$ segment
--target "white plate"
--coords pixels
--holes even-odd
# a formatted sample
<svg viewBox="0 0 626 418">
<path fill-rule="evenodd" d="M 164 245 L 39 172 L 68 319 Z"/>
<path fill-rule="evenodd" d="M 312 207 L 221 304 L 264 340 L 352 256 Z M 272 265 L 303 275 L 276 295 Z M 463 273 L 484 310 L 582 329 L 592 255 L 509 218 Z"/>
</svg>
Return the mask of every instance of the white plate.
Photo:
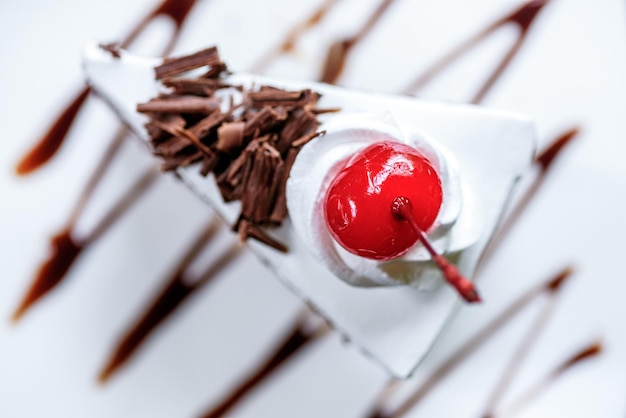
<svg viewBox="0 0 626 418">
<path fill-rule="evenodd" d="M 1 46 L 5 58 L 0 85 L 4 131 L 1 152 L 0 251 L 4 273 L 0 299 L 0 394 L 0 415 L 10 417 L 151 417 L 194 416 L 222 397 L 234 383 L 262 359 L 274 340 L 287 328 L 301 304 L 249 255 L 196 296 L 152 338 L 125 369 L 103 388 L 94 379 L 120 334 L 152 298 L 177 257 L 203 220 L 206 206 L 168 180 L 163 182 L 78 262 L 66 283 L 14 326 L 7 321 L 38 265 L 48 252 L 47 238 L 64 223 L 74 198 L 95 163 L 115 119 L 92 100 L 57 159 L 31 178 L 16 178 L 11 171 L 19 157 L 81 83 L 80 52 L 89 39 L 115 39 L 155 3 L 147 0 L 95 2 L 33 0 L 29 2 L 0 2 Z M 550 2 L 531 29 L 527 42 L 486 101 L 489 107 L 529 114 L 538 122 L 540 147 L 564 130 L 579 123 L 582 132 L 557 163 L 544 188 L 479 280 L 486 303 L 479 309 L 464 309 L 397 399 L 401 399 L 458 346 L 522 291 L 573 261 L 577 269 L 537 345 L 533 347 L 502 404 L 506 405 L 572 352 L 600 336 L 607 348 L 600 356 L 572 369 L 518 415 L 522 417 L 623 417 L 626 406 L 626 335 L 623 330 L 625 287 L 621 277 L 626 175 L 623 114 L 626 107 L 624 2 L 617 0 L 602 2 Z M 352 87 L 395 93 L 436 58 L 522 1 L 476 0 L 469 6 L 456 0 L 431 2 L 397 2 L 364 43 L 355 48 L 340 83 Z M 241 405 L 233 416 L 361 417 L 386 379 L 386 374 L 333 337 L 310 347 Z M 316 2 L 213 0 L 200 1 L 178 49 L 181 54 L 216 42 L 233 68 L 247 69 L 295 23 L 316 7 Z M 543 302 L 539 300 L 444 381 L 410 416 L 472 417 L 481 414 L 493 385 Z M 304 37 L 295 53 L 267 70 L 270 76 L 316 79 L 326 46 L 341 35 L 352 34 L 375 5 L 375 1 L 342 0 L 318 29 Z M 422 92 L 427 98 L 468 100 L 516 32 L 511 28 L 502 31 Z M 132 177 L 136 160 L 146 155 L 130 147 L 92 204 L 82 225 L 87 228 Z M 144 53 L 151 54 L 165 25 L 162 21 L 142 43 Z M 175 215 L 164 227 L 161 219 Z"/>
</svg>

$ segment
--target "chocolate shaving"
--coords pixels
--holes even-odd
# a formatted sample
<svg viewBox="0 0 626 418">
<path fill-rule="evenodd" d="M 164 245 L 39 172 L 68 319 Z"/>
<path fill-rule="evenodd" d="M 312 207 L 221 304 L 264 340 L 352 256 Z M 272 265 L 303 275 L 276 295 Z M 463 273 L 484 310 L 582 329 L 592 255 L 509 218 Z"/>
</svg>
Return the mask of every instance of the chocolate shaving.
<svg viewBox="0 0 626 418">
<path fill-rule="evenodd" d="M 287 180 L 292 167 L 299 150 L 295 148 L 290 148 L 285 158 L 283 169 L 278 175 L 280 178 L 276 197 L 273 209 L 269 219 L 271 223 L 279 224 L 286 218 L 287 214 L 286 185 Z"/>
<path fill-rule="evenodd" d="M 193 154 L 165 160 L 161 167 L 161 171 L 171 171 L 179 168 L 180 167 L 185 167 L 190 165 L 198 161 L 202 158 L 202 153 L 198 151 L 193 153 Z"/>
<path fill-rule="evenodd" d="M 155 75 L 157 80 L 184 73 L 191 70 L 206 66 L 210 66 L 210 67 L 222 64 L 216 47 L 210 47 L 190 55 L 174 58 L 166 58 L 163 63 L 155 68 Z"/>
<path fill-rule="evenodd" d="M 219 160 L 219 158 L 218 154 L 214 154 L 211 156 L 205 156 L 202 162 L 202 166 L 200 170 L 200 174 L 205 177 L 214 169 L 217 164 Z"/>
<path fill-rule="evenodd" d="M 249 176 L 254 158 L 254 154 L 260 145 L 260 139 L 255 139 L 245 149 L 229 166 L 227 170 L 217 178 L 218 185 L 225 201 L 241 200 L 243 193 L 243 188 L 246 183 Z"/>
<path fill-rule="evenodd" d="M 172 113 L 176 114 L 185 113 L 193 113 L 208 114 L 219 108 L 219 101 L 215 98 L 208 98 L 193 96 L 170 96 L 168 97 L 162 97 L 151 99 L 148 103 L 137 104 L 137 111 L 143 113 Z"/>
<path fill-rule="evenodd" d="M 162 80 L 164 86 L 171 88 L 174 93 L 180 95 L 187 95 L 210 96 L 219 88 L 226 87 L 219 80 L 211 79 L 201 79 L 179 78 L 166 78 Z"/>
<path fill-rule="evenodd" d="M 281 252 L 286 253 L 288 252 L 288 248 L 283 244 L 273 238 L 268 234 L 259 228 L 255 225 L 245 220 L 243 220 L 238 223 L 238 228 L 236 229 L 241 240 L 244 241 L 249 238 L 255 239 Z"/>
<path fill-rule="evenodd" d="M 211 65 L 211 67 L 203 76 L 202 74 L 202 78 L 208 79 L 217 78 L 222 75 L 223 72 L 227 70 L 227 68 L 226 64 L 220 61 Z"/>
<path fill-rule="evenodd" d="M 103 44 L 99 44 L 99 47 L 103 50 L 109 53 L 110 53 L 113 58 L 117 59 L 121 58 L 121 47 L 119 43 L 113 42 L 111 43 Z"/>
<path fill-rule="evenodd" d="M 216 130 L 219 125 L 225 120 L 225 115 L 218 111 L 217 111 L 203 119 L 198 122 L 188 129 L 191 133 L 198 138 L 203 139 L 207 137 L 211 131 Z"/>
<path fill-rule="evenodd" d="M 219 151 L 229 152 L 233 151 L 241 147 L 243 143 L 245 123 L 240 121 L 238 122 L 224 123 L 218 128 L 217 133 L 218 137 L 216 147 Z"/>
<path fill-rule="evenodd" d="M 246 123 L 244 131 L 244 136 L 259 136 L 264 134 L 271 129 L 275 127 L 278 123 L 286 120 L 288 115 L 284 108 L 280 107 L 276 108 L 268 107 L 264 107 L 261 111 L 257 113 Z"/>
<path fill-rule="evenodd" d="M 185 119 L 179 115 L 166 115 L 159 119 L 155 117 L 145 125 L 149 135 L 153 141 L 160 142 L 163 140 L 167 139 L 168 135 L 175 135 L 179 130 L 184 128 L 186 123 Z"/>
<path fill-rule="evenodd" d="M 260 91 L 248 92 L 247 96 L 253 106 L 261 107 L 264 106 L 284 106 L 301 107 L 306 105 L 309 101 L 311 96 L 311 90 L 292 91 L 288 91 L 266 86 L 263 86 Z"/>
<path fill-rule="evenodd" d="M 266 142 L 256 148 L 250 163 L 249 174 L 245 177 L 243 187 L 241 199 L 242 205 L 241 213 L 244 218 L 256 224 L 263 224 L 267 223 L 272 212 L 276 198 L 276 183 L 280 181 L 280 171 L 284 164 L 278 151 Z"/>
<path fill-rule="evenodd" d="M 339 108 L 312 108 L 307 110 L 316 115 L 331 113 L 336 113 L 342 110 Z"/>
<path fill-rule="evenodd" d="M 304 109 L 298 109 L 293 111 L 290 119 L 286 122 L 285 126 L 280 135 L 280 139 L 277 145 L 278 150 L 283 154 L 295 140 L 299 139 L 306 135 L 315 131 L 319 127 L 319 123 L 315 115 Z"/>
<path fill-rule="evenodd" d="M 148 115 L 150 119 L 146 126 L 155 154 L 163 160 L 162 171 L 171 171 L 197 163 L 202 176 L 214 173 L 222 198 L 227 202 L 241 200 L 241 213 L 234 227 L 242 240 L 253 238 L 283 252 L 288 249 L 269 235 L 263 228 L 280 225 L 287 215 L 286 184 L 291 168 L 302 145 L 319 135 L 317 115 L 337 109 L 317 109 L 319 94 L 310 90 L 289 91 L 270 86 L 248 89 L 226 83 L 223 76 L 227 74 L 227 67 L 221 60 L 216 48 L 209 48 L 194 54 L 167 60 L 156 68 L 156 76 L 171 91 L 137 106 L 137 110 Z M 198 78 L 176 76 L 201 67 L 208 67 L 207 72 Z M 236 103 L 234 89 L 243 93 L 243 98 Z"/>
<path fill-rule="evenodd" d="M 171 158 L 176 158 L 182 152 L 188 148 L 194 146 L 193 142 L 189 139 L 185 137 L 179 136 L 175 136 L 168 139 L 168 140 L 160 144 L 154 148 L 154 154 L 160 156 L 166 159 Z"/>
<path fill-rule="evenodd" d="M 206 155 L 210 157 L 214 154 L 212 150 L 211 150 L 196 137 L 193 133 L 188 130 L 182 129 L 184 130 L 180 130 L 180 135 L 178 136 L 186 138 L 192 142 L 198 147 L 198 149 Z"/>
<path fill-rule="evenodd" d="M 316 132 L 311 132 L 307 134 L 292 142 L 291 145 L 292 147 L 297 148 L 301 147 L 313 139 L 326 133 L 325 131 L 318 131 Z"/>
</svg>

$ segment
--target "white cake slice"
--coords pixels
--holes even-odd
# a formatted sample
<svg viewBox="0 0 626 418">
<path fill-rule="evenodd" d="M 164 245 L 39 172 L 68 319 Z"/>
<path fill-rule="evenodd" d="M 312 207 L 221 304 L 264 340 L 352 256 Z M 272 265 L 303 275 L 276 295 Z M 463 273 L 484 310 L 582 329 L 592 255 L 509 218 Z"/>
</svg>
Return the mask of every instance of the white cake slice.
<svg viewBox="0 0 626 418">
<path fill-rule="evenodd" d="M 467 198 L 464 211 L 455 230 L 455 241 L 467 243 L 456 249 L 454 261 L 461 272 L 469 277 L 473 275 L 482 253 L 496 228 L 518 180 L 531 163 L 535 147 L 535 127 L 527 118 L 472 106 L 425 101 L 410 97 L 396 96 L 351 90 L 318 83 L 288 81 L 235 72 L 226 79 L 229 83 L 246 86 L 267 85 L 293 90 L 309 88 L 321 94 L 319 107 L 340 108 L 339 114 L 323 115 L 330 125 L 334 117 L 364 113 L 386 115 L 404 129 L 419 131 L 429 138 L 434 138 L 453 158 Z M 396 377 L 408 377 L 427 353 L 461 299 L 449 286 L 433 286 L 433 279 L 439 274 L 432 263 L 421 261 L 417 286 L 358 287 L 341 280 L 315 255 L 309 238 L 302 236 L 302 214 L 297 214 L 269 233 L 288 246 L 289 252 L 283 253 L 251 239 L 247 244 L 275 273 L 284 283 L 322 315 L 349 341 Z M 85 49 L 84 67 L 87 80 L 95 91 L 142 140 L 149 144 L 150 139 L 144 125 L 149 119 L 136 111 L 137 104 L 146 102 L 164 90 L 155 79 L 154 68 L 162 60 L 133 56 L 122 50 L 118 59 L 95 44 Z M 240 213 L 240 203 L 224 203 L 212 176 L 202 177 L 196 165 L 177 170 L 182 181 L 215 209 L 225 222 L 233 224 Z M 471 234 L 472 240 L 463 240 Z"/>
</svg>

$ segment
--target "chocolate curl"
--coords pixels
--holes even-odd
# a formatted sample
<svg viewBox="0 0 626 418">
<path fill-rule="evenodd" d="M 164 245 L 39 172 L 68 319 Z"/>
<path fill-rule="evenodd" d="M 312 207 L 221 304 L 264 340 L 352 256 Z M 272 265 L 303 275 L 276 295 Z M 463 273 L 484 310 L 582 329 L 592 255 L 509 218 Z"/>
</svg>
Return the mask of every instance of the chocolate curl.
<svg viewBox="0 0 626 418">
<path fill-rule="evenodd" d="M 228 153 L 240 148 L 243 144 L 245 122 L 233 122 L 231 123 L 225 123 L 220 126 L 217 131 L 217 135 L 218 137 L 216 147 L 219 150 Z"/>
<path fill-rule="evenodd" d="M 211 47 L 186 56 L 177 58 L 166 58 L 163 63 L 155 68 L 155 75 L 156 79 L 161 79 L 186 72 L 195 69 L 206 66 L 213 67 L 223 65 L 216 47 Z"/>
<path fill-rule="evenodd" d="M 137 111 L 143 113 L 192 113 L 209 114 L 218 109 L 220 104 L 218 100 L 214 98 L 208 98 L 193 96 L 172 96 L 170 97 L 161 97 L 153 99 L 148 102 L 137 105 Z"/>
</svg>

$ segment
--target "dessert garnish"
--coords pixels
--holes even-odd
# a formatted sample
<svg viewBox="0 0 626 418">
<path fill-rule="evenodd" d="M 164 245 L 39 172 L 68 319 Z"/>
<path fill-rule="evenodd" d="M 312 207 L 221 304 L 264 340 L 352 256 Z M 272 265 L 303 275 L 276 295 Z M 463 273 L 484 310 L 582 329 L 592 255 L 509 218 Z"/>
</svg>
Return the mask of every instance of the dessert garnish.
<svg viewBox="0 0 626 418">
<path fill-rule="evenodd" d="M 189 58 L 162 60 L 136 57 L 121 49 L 119 59 L 95 45 L 86 50 L 84 64 L 90 85 L 164 162 L 162 168 L 175 171 L 178 177 L 215 208 L 218 214 L 244 237 L 258 238 L 247 244 L 284 282 L 334 325 L 335 329 L 383 365 L 393 376 L 408 376 L 428 350 L 458 299 L 454 292 L 441 287 L 441 273 L 424 245 L 415 245 L 399 257 L 385 261 L 371 260 L 352 254 L 336 245 L 324 225 L 324 235 L 318 235 L 322 186 L 337 163 L 386 136 L 390 141 L 411 146 L 428 158 L 441 180 L 442 202 L 433 225 L 427 232 L 437 252 L 455 263 L 461 273 L 470 277 L 498 222 L 514 185 L 528 166 L 534 152 L 534 127 L 526 118 L 469 106 L 428 102 L 413 98 L 363 92 L 316 83 L 274 79 L 239 72 L 227 73 L 211 48 Z M 289 174 L 285 196 L 289 216 L 273 220 L 271 215 L 282 198 L 278 198 L 289 153 L 298 151 Z M 394 306 L 382 318 L 373 306 Z M 292 129 L 311 126 L 306 130 L 286 135 L 292 122 Z M 264 169 L 250 176 L 257 161 Z M 384 291 L 362 289 L 374 286 L 386 286 Z M 431 291 L 417 292 L 406 284 Z M 329 114 L 319 109 L 341 109 Z M 275 250 L 283 245 L 290 253 Z M 155 66 L 161 79 L 155 81 Z M 392 217 L 390 204 L 385 210 Z"/>
<path fill-rule="evenodd" d="M 149 115 L 150 119 L 146 126 L 155 155 L 163 160 L 162 171 L 169 171 L 199 163 L 198 170 L 203 177 L 213 172 L 224 202 L 241 201 L 241 212 L 233 228 L 242 239 L 254 238 L 280 251 L 287 252 L 287 247 L 266 233 L 261 227 L 280 225 L 287 215 L 285 186 L 291 165 L 302 146 L 319 134 L 317 115 L 325 111 L 315 107 L 320 95 L 308 89 L 291 91 L 270 86 L 248 88 L 223 82 L 228 67 L 220 58 L 216 47 L 211 47 L 187 56 L 167 59 L 155 68 L 155 75 L 170 91 L 137 106 L 137 111 Z M 208 69 L 199 77 L 175 77 L 200 68 Z M 236 96 L 238 104 L 233 104 Z M 229 95 L 226 101 L 223 95 Z"/>
<path fill-rule="evenodd" d="M 398 221 L 396 213 L 388 211 L 399 195 L 404 195 L 411 206 L 411 219 L 421 231 L 429 230 L 436 220 L 443 198 L 441 180 L 431 163 L 415 149 L 407 145 L 394 142 L 376 143 L 353 155 L 332 181 L 326 193 L 324 209 L 327 224 L 333 238 L 351 253 L 364 257 L 377 260 L 389 260 L 405 254 L 417 241 L 419 233 Z"/>
<path fill-rule="evenodd" d="M 301 152 L 295 162 L 287 186 L 288 208 L 295 229 L 317 258 L 340 279 L 351 285 L 362 287 L 410 285 L 424 290 L 437 288 L 441 282 L 441 275 L 430 251 L 421 244 L 417 233 L 394 217 L 391 209 L 395 198 L 403 196 L 411 199 L 418 224 L 428 235 L 434 252 L 449 257 L 455 257 L 478 242 L 483 232 L 483 217 L 472 190 L 460 174 L 453 154 L 440 143 L 407 124 L 398 124 L 390 114 L 353 113 L 345 115 L 335 115 L 321 126 L 326 134 L 311 141 Z"/>
<path fill-rule="evenodd" d="M 370 145 L 350 158 L 329 185 L 324 202 L 325 219 L 331 235 L 348 252 L 374 260 L 391 260 L 404 254 L 419 241 L 442 272 L 444 278 L 467 302 L 478 302 L 480 298 L 469 280 L 463 277 L 453 265 L 435 250 L 426 233 L 433 225 L 438 216 L 443 200 L 442 182 L 431 162 L 416 149 L 404 144 L 389 141 Z"/>
</svg>

